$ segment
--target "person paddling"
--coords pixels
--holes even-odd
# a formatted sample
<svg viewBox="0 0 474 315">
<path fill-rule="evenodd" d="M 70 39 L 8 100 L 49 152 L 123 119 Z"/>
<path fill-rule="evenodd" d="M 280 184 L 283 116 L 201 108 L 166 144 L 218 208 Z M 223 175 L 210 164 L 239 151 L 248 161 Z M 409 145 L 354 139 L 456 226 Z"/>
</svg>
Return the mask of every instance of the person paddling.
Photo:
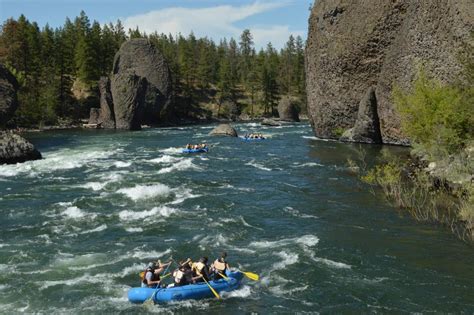
<svg viewBox="0 0 474 315">
<path fill-rule="evenodd" d="M 171 264 L 171 261 L 162 265 L 160 261 L 158 267 L 155 262 L 150 262 L 147 267 L 144 273 L 144 278 L 143 278 L 141 286 L 144 287 L 149 287 L 153 288 L 159 286 L 161 282 L 160 275 L 164 270 L 165 268 Z"/>
<path fill-rule="evenodd" d="M 192 270 L 195 275 L 194 280 L 195 278 L 195 282 L 203 282 L 204 280 L 209 281 L 209 268 L 207 264 L 209 258 L 205 257 L 201 257 L 197 263 L 193 263 L 192 268 Z"/>
<path fill-rule="evenodd" d="M 215 260 L 211 266 L 211 271 L 214 275 L 214 280 L 217 280 L 222 278 L 226 275 L 226 271 L 231 269 L 230 268 L 226 260 L 227 256 L 227 254 L 225 251 L 221 253 L 220 257 Z"/>
</svg>

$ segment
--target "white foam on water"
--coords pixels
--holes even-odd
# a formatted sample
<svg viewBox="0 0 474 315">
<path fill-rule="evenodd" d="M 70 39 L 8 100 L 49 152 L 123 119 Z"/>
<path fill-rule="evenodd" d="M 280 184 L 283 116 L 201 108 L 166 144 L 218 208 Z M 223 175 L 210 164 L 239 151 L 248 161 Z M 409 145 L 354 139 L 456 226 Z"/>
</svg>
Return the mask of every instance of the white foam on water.
<svg viewBox="0 0 474 315">
<path fill-rule="evenodd" d="M 159 174 L 163 174 L 170 173 L 176 171 L 180 171 L 192 169 L 196 170 L 200 170 L 200 168 L 194 164 L 193 165 L 192 159 L 185 159 L 178 162 L 171 165 L 171 166 L 160 169 L 157 173 Z"/>
<path fill-rule="evenodd" d="M 125 228 L 126 231 L 130 233 L 138 233 L 143 232 L 143 228 L 137 227 L 139 228 L 128 227 L 130 228 Z"/>
<path fill-rule="evenodd" d="M 351 269 L 351 266 L 347 264 L 339 262 L 334 261 L 329 259 L 318 257 L 312 257 L 312 258 L 314 261 L 323 263 L 330 267 L 338 269 Z"/>
<path fill-rule="evenodd" d="M 123 278 L 131 274 L 135 274 L 139 272 L 144 270 L 146 266 L 145 266 L 142 264 L 135 263 L 131 266 L 125 267 L 122 271 L 116 274 L 115 275 L 115 276 Z"/>
<path fill-rule="evenodd" d="M 182 152 L 183 148 L 169 147 L 171 148 L 164 149 L 159 151 L 166 154 L 182 154 Z"/>
<path fill-rule="evenodd" d="M 130 162 L 128 162 L 118 161 L 114 163 L 114 166 L 118 168 L 124 168 L 129 167 L 133 164 Z"/>
<path fill-rule="evenodd" d="M 82 283 L 103 284 L 112 284 L 113 279 L 110 279 L 110 274 L 101 274 L 91 275 L 87 273 L 79 277 L 65 280 L 38 281 L 34 282 L 40 286 L 38 289 L 43 290 L 53 286 L 63 285 L 70 286 L 75 286 Z"/>
<path fill-rule="evenodd" d="M 162 156 L 148 161 L 148 162 L 160 164 L 170 164 L 175 163 L 184 159 L 184 158 L 175 157 L 170 155 L 164 155 Z"/>
<path fill-rule="evenodd" d="M 82 187 L 87 189 L 91 189 L 95 191 L 98 191 L 103 189 L 108 183 L 106 182 L 103 183 L 99 182 L 89 182 L 81 186 Z"/>
<path fill-rule="evenodd" d="M 272 171 L 272 169 L 268 168 L 261 164 L 255 162 L 255 160 L 253 160 L 245 164 L 246 165 L 252 166 L 258 169 L 266 171 Z"/>
<path fill-rule="evenodd" d="M 253 226 L 248 223 L 244 220 L 243 216 L 239 216 L 240 220 L 244 226 L 250 227 L 258 230 L 262 230 L 263 232 L 263 229 L 258 227 Z"/>
<path fill-rule="evenodd" d="M 324 165 L 319 163 L 313 162 L 309 162 L 301 164 L 296 163 L 292 163 L 295 165 L 293 166 L 291 166 L 296 168 L 307 167 L 324 167 Z"/>
<path fill-rule="evenodd" d="M 177 209 L 166 206 L 161 206 L 159 207 L 155 207 L 150 210 L 138 211 L 122 210 L 124 211 L 119 212 L 119 216 L 120 220 L 125 221 L 130 221 L 141 220 L 148 217 L 159 215 L 162 217 L 168 217 L 171 215 L 179 212 L 179 210 Z"/>
<path fill-rule="evenodd" d="M 188 199 L 191 199 L 201 197 L 201 195 L 196 195 L 192 193 L 192 190 L 187 188 L 181 187 L 182 188 L 173 189 L 173 193 L 175 194 L 175 200 L 169 203 L 169 204 L 174 205 L 179 204 L 183 202 Z"/>
<path fill-rule="evenodd" d="M 9 288 L 9 286 L 8 285 L 0 284 L 0 291 L 3 291 Z"/>
<path fill-rule="evenodd" d="M 282 261 L 274 263 L 272 266 L 272 271 L 285 269 L 288 266 L 296 263 L 297 262 L 298 262 L 299 255 L 294 253 L 282 251 L 275 254 L 275 255 L 279 256 L 282 260 Z"/>
<path fill-rule="evenodd" d="M 79 233 L 80 234 L 87 234 L 103 231 L 107 229 L 107 225 L 105 224 L 103 224 L 98 227 L 93 229 L 84 231 Z"/>
<path fill-rule="evenodd" d="M 251 287 L 246 285 L 240 288 L 240 289 L 228 292 L 222 292 L 221 294 L 222 298 L 246 298 L 251 296 L 252 292 Z"/>
<path fill-rule="evenodd" d="M 159 197 L 167 197 L 171 193 L 171 189 L 167 186 L 162 184 L 155 184 L 151 185 L 137 185 L 131 188 L 123 188 L 118 190 L 117 192 L 125 195 L 134 201 Z"/>
<path fill-rule="evenodd" d="M 141 259 L 149 258 L 152 259 L 160 258 L 171 253 L 171 249 L 168 248 L 168 249 L 162 252 L 154 251 L 135 250 L 133 253 L 129 253 L 129 257 L 131 257 Z"/>
<path fill-rule="evenodd" d="M 276 295 L 280 296 L 284 296 L 291 295 L 294 293 L 301 292 L 306 290 L 310 287 L 307 285 L 299 287 L 292 288 L 290 289 L 286 288 L 282 288 L 282 286 L 281 285 L 277 285 L 277 286 L 269 288 L 270 291 Z"/>
<path fill-rule="evenodd" d="M 291 207 L 286 207 L 285 206 L 284 211 L 296 217 L 305 218 L 319 219 L 318 218 L 318 217 L 313 215 L 303 214 L 298 211 L 298 210 Z"/>
<path fill-rule="evenodd" d="M 71 219 L 79 219 L 85 217 L 86 214 L 79 208 L 75 206 L 71 206 L 65 209 L 61 214 Z"/>
<path fill-rule="evenodd" d="M 0 176 L 8 177 L 15 176 L 26 173 L 30 177 L 35 177 L 39 173 L 49 173 L 61 170 L 68 170 L 78 168 L 95 163 L 102 159 L 106 159 L 116 153 L 116 150 L 97 150 L 97 148 L 91 149 L 87 147 L 81 147 L 83 148 L 71 149 L 65 149 L 58 151 L 43 154 L 43 159 L 10 165 L 4 165 L 0 166 Z"/>
<path fill-rule="evenodd" d="M 312 247 L 319 243 L 319 239 L 317 236 L 313 235 L 305 235 L 298 238 L 293 238 L 283 239 L 275 241 L 261 241 L 253 242 L 249 244 L 250 247 L 261 248 L 275 248 L 282 247 L 290 245 L 298 244 L 302 246 L 307 246 Z"/>
</svg>

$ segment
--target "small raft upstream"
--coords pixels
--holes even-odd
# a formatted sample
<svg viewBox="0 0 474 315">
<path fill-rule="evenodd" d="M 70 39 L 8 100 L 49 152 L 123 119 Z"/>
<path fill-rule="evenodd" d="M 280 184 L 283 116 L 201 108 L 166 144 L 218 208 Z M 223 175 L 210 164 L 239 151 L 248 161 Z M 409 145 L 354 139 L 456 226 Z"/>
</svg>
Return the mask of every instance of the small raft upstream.
<svg viewBox="0 0 474 315">
<path fill-rule="evenodd" d="M 128 298 L 130 302 L 137 304 L 142 304 L 153 296 L 153 303 L 160 303 L 192 299 L 198 299 L 213 298 L 214 295 L 206 283 L 199 283 L 197 284 L 192 284 L 183 286 L 167 288 L 160 288 L 156 289 L 152 288 L 131 288 L 128 293 Z M 209 281 L 210 286 L 219 293 L 232 291 L 238 289 L 241 283 L 243 275 L 240 271 L 232 272 L 226 272 L 229 280 L 222 279 L 215 281 Z"/>
<path fill-rule="evenodd" d="M 183 148 L 182 153 L 206 153 L 210 150 L 207 147 L 206 148 L 194 149 L 184 149 Z"/>
</svg>

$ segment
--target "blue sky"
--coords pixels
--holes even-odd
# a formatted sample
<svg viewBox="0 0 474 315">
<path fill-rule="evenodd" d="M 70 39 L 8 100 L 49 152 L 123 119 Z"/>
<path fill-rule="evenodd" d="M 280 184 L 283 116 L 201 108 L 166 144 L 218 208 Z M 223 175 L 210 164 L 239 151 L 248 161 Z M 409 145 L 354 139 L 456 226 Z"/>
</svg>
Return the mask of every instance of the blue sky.
<svg viewBox="0 0 474 315">
<path fill-rule="evenodd" d="M 238 37 L 243 29 L 249 28 L 253 34 L 255 43 L 258 48 L 265 46 L 268 41 L 272 42 L 276 48 L 281 48 L 291 34 L 306 37 L 309 7 L 313 0 L 146 0 L 9 0 L 0 0 L 0 18 L 2 22 L 11 17 L 17 18 L 20 14 L 24 14 L 30 21 L 36 21 L 41 27 L 48 23 L 54 27 L 62 25 L 67 16 L 72 18 L 78 15 L 81 10 L 85 11 L 91 20 L 96 20 L 103 24 L 120 18 L 127 28 L 137 26 L 142 30 L 149 32 L 155 31 L 175 34 L 179 32 L 189 34 L 192 30 L 198 37 L 207 36 L 216 40 L 223 37 Z"/>
</svg>

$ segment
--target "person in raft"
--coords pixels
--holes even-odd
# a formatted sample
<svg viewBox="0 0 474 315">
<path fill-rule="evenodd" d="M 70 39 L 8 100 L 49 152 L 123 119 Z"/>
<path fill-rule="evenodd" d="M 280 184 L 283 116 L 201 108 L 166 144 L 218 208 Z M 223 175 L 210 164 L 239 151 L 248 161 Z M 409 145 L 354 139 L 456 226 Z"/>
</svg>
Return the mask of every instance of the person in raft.
<svg viewBox="0 0 474 315">
<path fill-rule="evenodd" d="M 222 278 L 226 275 L 226 271 L 230 269 L 230 268 L 226 260 L 227 254 L 226 252 L 222 252 L 219 258 L 216 259 L 211 266 L 211 271 L 214 275 L 214 280 L 218 280 Z"/>
<path fill-rule="evenodd" d="M 193 278 L 194 278 L 196 283 L 199 282 L 204 282 L 204 280 L 209 281 L 210 276 L 209 275 L 209 266 L 207 265 L 208 261 L 208 257 L 201 257 L 198 262 L 192 264 Z"/>
<path fill-rule="evenodd" d="M 167 263 L 163 264 L 159 261 L 158 260 L 158 265 L 154 262 L 150 262 L 144 272 L 144 276 L 142 281 L 141 286 L 144 287 L 154 288 L 160 285 L 161 282 L 160 275 L 164 270 L 165 268 L 171 264 L 171 261 Z"/>
<path fill-rule="evenodd" d="M 167 286 L 169 287 L 173 287 L 182 286 L 194 283 L 196 279 L 196 278 L 193 277 L 193 273 L 191 267 L 192 260 L 189 258 L 185 261 L 180 261 L 179 264 L 178 269 L 176 269 L 173 273 L 174 283 L 173 283 Z"/>
</svg>

